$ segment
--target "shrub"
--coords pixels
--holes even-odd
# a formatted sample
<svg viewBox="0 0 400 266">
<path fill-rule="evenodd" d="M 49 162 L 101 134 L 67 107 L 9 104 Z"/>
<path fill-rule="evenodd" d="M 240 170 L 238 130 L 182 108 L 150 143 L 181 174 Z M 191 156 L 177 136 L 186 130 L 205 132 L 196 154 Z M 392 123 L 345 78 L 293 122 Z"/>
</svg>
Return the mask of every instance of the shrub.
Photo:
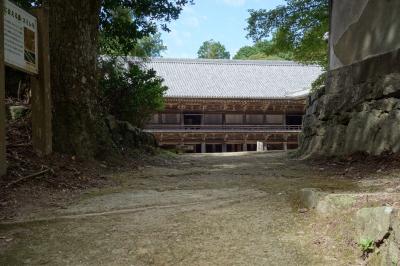
<svg viewBox="0 0 400 266">
<path fill-rule="evenodd" d="M 154 113 L 161 111 L 164 107 L 164 95 L 167 87 L 163 85 L 163 79 L 157 76 L 153 69 L 146 69 L 140 61 L 130 61 L 114 58 L 108 59 L 102 58 L 100 62 L 101 75 L 99 84 L 102 92 L 105 106 L 109 113 L 116 117 L 116 119 L 126 121 L 139 128 L 143 128 Z"/>
<path fill-rule="evenodd" d="M 323 72 L 312 84 L 312 87 L 311 92 L 313 93 L 318 91 L 325 85 L 327 78 L 327 72 Z"/>
</svg>

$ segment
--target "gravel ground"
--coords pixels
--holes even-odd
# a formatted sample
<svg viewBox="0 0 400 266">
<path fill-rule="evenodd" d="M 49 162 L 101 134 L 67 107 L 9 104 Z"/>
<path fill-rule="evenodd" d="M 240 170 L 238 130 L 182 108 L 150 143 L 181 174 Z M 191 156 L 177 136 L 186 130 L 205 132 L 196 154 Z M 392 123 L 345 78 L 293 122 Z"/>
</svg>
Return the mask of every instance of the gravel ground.
<svg viewBox="0 0 400 266">
<path fill-rule="evenodd" d="M 291 160 L 283 153 L 240 153 L 212 155 L 181 155 L 176 164 L 168 166 L 149 166 L 135 172 L 114 173 L 109 178 L 118 183 L 119 187 L 103 188 L 89 191 L 65 207 L 46 210 L 33 216 L 27 216 L 27 220 L 6 224 L 0 224 L 0 265 L 290 265 L 354 265 L 359 263 L 353 241 L 347 236 L 352 229 L 346 226 L 345 217 L 327 219 L 318 218 L 311 212 L 301 213 L 296 206 L 294 194 L 301 188 L 316 187 L 331 191 L 350 191 L 358 189 L 357 182 L 347 179 L 341 179 L 296 160 Z"/>
</svg>

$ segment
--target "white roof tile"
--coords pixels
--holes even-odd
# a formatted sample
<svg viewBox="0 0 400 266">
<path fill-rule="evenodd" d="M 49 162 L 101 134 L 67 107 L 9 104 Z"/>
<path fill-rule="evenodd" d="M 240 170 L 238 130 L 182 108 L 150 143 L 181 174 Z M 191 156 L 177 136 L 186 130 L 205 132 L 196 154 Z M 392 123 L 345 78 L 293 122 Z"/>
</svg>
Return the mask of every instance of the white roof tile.
<svg viewBox="0 0 400 266">
<path fill-rule="evenodd" d="M 288 61 L 256 61 L 234 60 L 168 59 L 152 59 L 144 64 L 149 68 L 153 68 L 165 81 L 165 85 L 169 88 L 165 97 L 211 98 L 249 98 L 253 99 L 266 98 L 294 98 L 304 96 L 308 94 L 311 88 L 311 84 L 322 72 L 321 67 L 313 65 L 303 65 Z"/>
</svg>

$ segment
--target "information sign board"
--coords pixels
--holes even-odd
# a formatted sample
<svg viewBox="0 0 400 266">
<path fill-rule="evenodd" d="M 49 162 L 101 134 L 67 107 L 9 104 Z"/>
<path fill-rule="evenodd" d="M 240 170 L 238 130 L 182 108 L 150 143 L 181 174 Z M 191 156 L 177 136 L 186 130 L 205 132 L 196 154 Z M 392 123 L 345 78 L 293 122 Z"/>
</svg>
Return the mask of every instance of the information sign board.
<svg viewBox="0 0 400 266">
<path fill-rule="evenodd" d="M 38 60 L 37 21 L 36 17 L 19 7 L 15 4 L 8 0 L 5 0 L 4 15 L 4 45 L 5 63 L 11 67 L 33 74 L 38 74 Z"/>
</svg>

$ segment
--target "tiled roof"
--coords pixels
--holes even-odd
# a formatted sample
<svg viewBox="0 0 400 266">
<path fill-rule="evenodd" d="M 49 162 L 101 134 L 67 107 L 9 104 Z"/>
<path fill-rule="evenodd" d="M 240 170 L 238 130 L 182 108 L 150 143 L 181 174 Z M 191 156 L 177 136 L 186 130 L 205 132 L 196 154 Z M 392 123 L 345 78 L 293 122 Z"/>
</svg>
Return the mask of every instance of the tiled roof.
<svg viewBox="0 0 400 266">
<path fill-rule="evenodd" d="M 249 98 L 253 99 L 266 98 L 292 98 L 305 96 L 309 91 L 311 87 L 311 83 L 322 73 L 322 69 L 317 66 L 307 66 L 288 61 L 255 61 L 233 60 L 201 60 L 197 59 L 193 60 L 185 59 L 151 59 L 146 64 L 148 68 L 153 68 L 164 80 L 169 89 L 166 94 L 167 97 L 204 98 Z"/>
</svg>

